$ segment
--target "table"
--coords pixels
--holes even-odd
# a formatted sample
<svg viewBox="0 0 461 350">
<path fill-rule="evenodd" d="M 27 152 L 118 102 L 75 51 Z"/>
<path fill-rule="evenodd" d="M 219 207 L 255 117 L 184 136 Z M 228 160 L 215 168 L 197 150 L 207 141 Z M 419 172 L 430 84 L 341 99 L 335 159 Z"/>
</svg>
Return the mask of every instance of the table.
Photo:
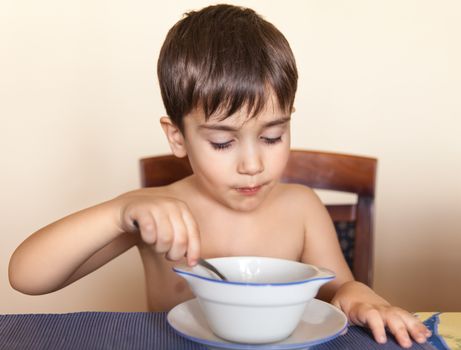
<svg viewBox="0 0 461 350">
<path fill-rule="evenodd" d="M 22 314 L 0 315 L 0 349 L 32 349 L 37 350 L 44 349 L 48 350 L 57 349 L 120 349 L 203 350 L 208 348 L 182 338 L 167 324 L 166 313 L 131 312 L 77 312 L 65 314 Z M 355 326 L 349 328 L 347 333 L 330 341 L 310 348 L 312 350 L 355 349 L 382 349 L 391 350 L 400 348 L 390 336 L 386 345 L 380 345 L 375 342 L 367 330 Z M 442 330 L 441 323 L 458 320 L 461 324 L 461 313 L 454 313 L 446 319 L 444 314 L 421 314 L 420 317 L 427 317 L 427 324 L 433 326 L 434 334 L 430 342 L 422 345 L 414 344 L 411 349 L 425 349 L 429 350 L 442 349 L 448 342 L 438 337 L 437 330 Z M 454 344 L 461 344 L 461 328 L 453 323 L 455 329 L 458 333 Z M 443 328 L 445 331 L 450 328 Z"/>
</svg>

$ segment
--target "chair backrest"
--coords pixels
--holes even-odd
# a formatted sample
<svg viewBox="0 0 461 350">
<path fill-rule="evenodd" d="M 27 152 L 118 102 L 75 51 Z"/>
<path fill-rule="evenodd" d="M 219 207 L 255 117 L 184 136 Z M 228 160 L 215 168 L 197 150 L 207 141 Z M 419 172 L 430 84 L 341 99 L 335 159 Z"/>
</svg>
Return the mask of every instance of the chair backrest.
<svg viewBox="0 0 461 350">
<path fill-rule="evenodd" d="M 315 189 L 323 189 L 357 194 L 357 202 L 353 204 L 335 204 L 326 206 L 335 225 L 343 251 L 356 279 L 371 286 L 373 277 L 373 234 L 374 202 L 377 160 L 373 158 L 342 154 L 302 150 L 292 150 L 287 166 L 282 177 L 282 181 L 288 183 L 299 183 Z M 178 158 L 172 155 L 165 155 L 140 159 L 142 187 L 162 186 L 172 183 L 193 173 L 187 158 Z"/>
</svg>

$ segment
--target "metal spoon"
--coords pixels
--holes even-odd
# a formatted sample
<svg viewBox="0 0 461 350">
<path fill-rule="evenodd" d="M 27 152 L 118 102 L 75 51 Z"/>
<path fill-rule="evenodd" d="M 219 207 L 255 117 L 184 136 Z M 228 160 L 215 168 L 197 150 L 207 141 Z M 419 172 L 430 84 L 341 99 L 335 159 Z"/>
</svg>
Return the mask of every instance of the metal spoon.
<svg viewBox="0 0 461 350">
<path fill-rule="evenodd" d="M 211 271 L 224 281 L 227 281 L 227 278 L 214 266 L 205 260 L 201 258 L 200 257 L 197 263 L 202 266 L 206 268 Z"/>
</svg>

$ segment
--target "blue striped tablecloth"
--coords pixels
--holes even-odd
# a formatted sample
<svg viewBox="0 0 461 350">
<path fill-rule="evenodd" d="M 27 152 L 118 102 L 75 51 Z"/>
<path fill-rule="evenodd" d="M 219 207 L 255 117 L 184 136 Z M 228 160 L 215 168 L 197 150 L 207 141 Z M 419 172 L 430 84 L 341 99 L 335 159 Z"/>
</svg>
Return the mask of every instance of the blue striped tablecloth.
<svg viewBox="0 0 461 350">
<path fill-rule="evenodd" d="M 42 350 L 65 349 L 121 349 L 202 350 L 207 348 L 181 337 L 167 324 L 166 313 L 147 313 L 142 312 L 130 313 L 106 312 L 79 312 L 66 314 L 26 314 L 0 315 L 0 349 Z M 349 327 L 348 332 L 326 343 L 311 347 L 312 350 L 355 349 L 401 349 L 390 336 L 386 345 L 380 345 L 375 342 L 368 331 L 358 327 Z M 429 344 L 414 344 L 411 349 L 435 349 Z"/>
</svg>

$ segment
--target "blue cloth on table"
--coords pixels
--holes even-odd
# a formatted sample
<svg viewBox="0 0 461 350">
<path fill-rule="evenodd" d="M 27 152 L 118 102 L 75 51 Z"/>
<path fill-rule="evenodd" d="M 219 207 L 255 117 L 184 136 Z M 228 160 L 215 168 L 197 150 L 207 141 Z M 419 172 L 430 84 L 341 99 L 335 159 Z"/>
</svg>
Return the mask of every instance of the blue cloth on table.
<svg viewBox="0 0 461 350">
<path fill-rule="evenodd" d="M 431 337 L 427 341 L 432 345 L 438 350 L 449 350 L 449 348 L 445 341 L 444 341 L 442 337 L 439 336 L 438 327 L 440 321 L 439 317 L 440 313 L 437 313 L 432 316 L 423 322 L 426 326 L 432 333 Z"/>
<path fill-rule="evenodd" d="M 166 350 L 203 350 L 208 348 L 181 337 L 167 324 L 166 313 L 130 312 L 80 312 L 65 314 L 34 314 L 0 315 L 0 349 L 42 350 L 65 349 L 146 349 L 153 350 L 157 349 Z M 347 333 L 330 341 L 310 348 L 312 350 L 355 349 L 383 349 L 388 350 L 401 349 L 390 336 L 386 344 L 382 345 L 375 343 L 368 330 L 357 327 L 349 327 Z M 428 343 L 420 345 L 415 343 L 411 349 L 435 349 Z"/>
</svg>

